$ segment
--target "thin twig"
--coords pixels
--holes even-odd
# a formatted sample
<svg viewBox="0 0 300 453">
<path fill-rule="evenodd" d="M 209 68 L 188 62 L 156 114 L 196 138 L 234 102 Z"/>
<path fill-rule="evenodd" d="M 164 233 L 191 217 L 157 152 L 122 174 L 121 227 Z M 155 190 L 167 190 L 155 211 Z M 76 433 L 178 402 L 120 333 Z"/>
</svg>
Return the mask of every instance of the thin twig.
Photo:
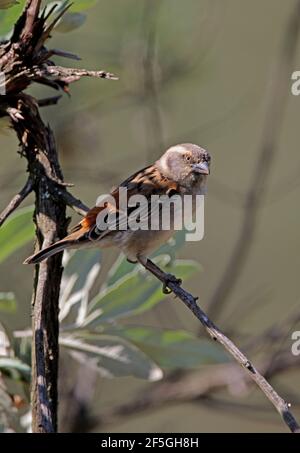
<svg viewBox="0 0 300 453">
<path fill-rule="evenodd" d="M 25 185 L 19 193 L 15 195 L 8 205 L 2 212 L 0 215 L 0 228 L 2 225 L 9 216 L 15 211 L 28 195 L 32 192 L 33 188 L 33 183 L 31 179 L 32 178 L 29 178 L 26 183 Z"/>
<path fill-rule="evenodd" d="M 218 341 L 245 370 L 250 377 L 259 387 L 274 406 L 281 416 L 283 420 L 289 428 L 292 433 L 300 433 L 300 427 L 294 417 L 289 408 L 289 404 L 284 401 L 248 359 L 228 337 L 212 322 L 201 308 L 196 303 L 196 298 L 186 291 L 176 282 L 168 279 L 168 275 L 164 273 L 161 269 L 150 260 L 148 259 L 146 263 L 140 263 L 157 278 L 161 281 L 188 307 L 201 323 L 213 340 Z"/>
<path fill-rule="evenodd" d="M 42 76 L 51 76 L 56 77 L 63 80 L 68 83 L 78 80 L 82 77 L 91 77 L 102 78 L 112 80 L 118 80 L 118 77 L 111 73 L 103 70 L 97 71 L 88 70 L 82 69 L 71 68 L 67 68 L 60 66 L 48 66 L 43 69 L 37 68 L 35 72 Z"/>
<path fill-rule="evenodd" d="M 56 105 L 61 98 L 63 96 L 59 95 L 58 96 L 54 96 L 46 98 L 45 98 L 38 100 L 38 103 L 39 107 L 44 107 L 54 105 Z"/>
<path fill-rule="evenodd" d="M 52 187 L 51 190 L 53 196 L 63 200 L 67 206 L 71 207 L 77 213 L 82 216 L 85 216 L 89 210 L 88 206 L 87 206 L 80 200 L 75 197 L 69 192 L 65 189 L 54 187 Z"/>
</svg>

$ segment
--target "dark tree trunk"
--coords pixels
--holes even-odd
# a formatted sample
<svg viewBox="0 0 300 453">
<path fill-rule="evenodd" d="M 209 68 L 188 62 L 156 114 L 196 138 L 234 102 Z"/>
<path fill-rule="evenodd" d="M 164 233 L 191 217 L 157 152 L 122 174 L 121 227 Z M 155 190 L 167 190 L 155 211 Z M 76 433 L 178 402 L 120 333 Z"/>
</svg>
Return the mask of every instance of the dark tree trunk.
<svg viewBox="0 0 300 453">
<path fill-rule="evenodd" d="M 45 125 L 40 116 L 39 107 L 57 103 L 60 96 L 38 101 L 23 92 L 33 82 L 65 91 L 70 83 L 74 82 L 85 76 L 114 79 L 113 75 L 104 71 L 91 71 L 56 66 L 50 58 L 56 55 L 62 57 L 73 58 L 77 56 L 58 50 L 48 50 L 45 45 L 55 25 L 64 12 L 60 12 L 51 22 L 45 10 L 40 12 L 41 0 L 28 0 L 24 11 L 15 25 L 13 35 L 9 41 L 0 45 L 0 70 L 4 76 L 4 85 L 1 77 L 1 91 L 5 90 L 5 95 L 0 96 L 0 116 L 9 116 L 13 127 L 20 141 L 21 153 L 27 160 L 29 177 L 25 186 L 13 199 L 0 216 L 0 226 L 32 190 L 35 194 L 35 206 L 34 219 L 36 227 L 36 250 L 47 246 L 66 235 L 67 229 L 66 206 L 70 206 L 82 215 L 89 209 L 67 191 L 59 164 L 57 151 L 53 134 L 49 126 Z M 59 294 L 62 274 L 61 253 L 35 267 L 32 309 L 32 425 L 33 432 L 55 432 L 57 428 L 57 385 L 59 348 L 58 344 L 59 328 L 58 320 L 59 306 Z"/>
</svg>

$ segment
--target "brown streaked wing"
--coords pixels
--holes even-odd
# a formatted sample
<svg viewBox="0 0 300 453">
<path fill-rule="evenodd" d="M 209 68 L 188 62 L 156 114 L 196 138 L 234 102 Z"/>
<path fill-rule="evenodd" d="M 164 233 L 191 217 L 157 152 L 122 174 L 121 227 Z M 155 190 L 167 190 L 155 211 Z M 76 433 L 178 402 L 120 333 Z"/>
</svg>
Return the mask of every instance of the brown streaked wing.
<svg viewBox="0 0 300 453">
<path fill-rule="evenodd" d="M 126 187 L 128 191 L 127 195 L 129 197 L 133 195 L 141 194 L 150 199 L 150 196 L 154 194 L 159 195 L 167 194 L 173 190 L 178 191 L 178 184 L 164 177 L 155 166 L 151 165 L 140 170 L 132 175 L 124 181 L 110 193 L 116 199 L 116 208 L 119 209 L 119 187 Z M 96 220 L 98 215 L 106 206 L 96 206 L 91 209 L 81 221 L 81 222 L 72 228 L 71 233 L 74 233 L 81 230 L 84 232 L 88 231 L 96 225 Z"/>
</svg>

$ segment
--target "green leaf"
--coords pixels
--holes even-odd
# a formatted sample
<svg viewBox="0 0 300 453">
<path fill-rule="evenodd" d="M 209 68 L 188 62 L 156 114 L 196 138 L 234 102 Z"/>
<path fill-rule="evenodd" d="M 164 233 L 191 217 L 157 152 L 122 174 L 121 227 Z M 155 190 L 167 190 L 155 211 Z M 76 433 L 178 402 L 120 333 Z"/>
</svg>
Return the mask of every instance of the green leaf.
<svg viewBox="0 0 300 453">
<path fill-rule="evenodd" d="M 33 207 L 27 207 L 17 211 L 0 229 L 0 263 L 4 261 L 7 257 L 26 244 L 34 238 L 34 226 L 32 221 L 33 211 Z"/>
<path fill-rule="evenodd" d="M 109 287 L 100 292 L 100 294 L 93 299 L 89 305 L 89 312 L 90 314 L 83 326 L 94 326 L 104 322 L 110 321 L 131 315 L 138 314 L 150 309 L 156 305 L 166 297 L 162 290 L 162 285 L 160 281 L 144 272 L 141 272 L 137 266 L 131 273 L 125 275 Z M 179 260 L 174 262 L 165 270 L 171 273 L 182 279 L 188 278 L 197 270 L 199 270 L 199 266 L 196 262 L 188 260 Z M 163 256 L 157 258 L 161 261 L 167 257 Z"/>
<path fill-rule="evenodd" d="M 7 9 L 19 3 L 17 0 L 0 0 L 0 9 Z"/>
<path fill-rule="evenodd" d="M 0 311 L 10 313 L 15 313 L 16 309 L 16 302 L 14 294 L 10 292 L 4 293 L 5 292 L 0 292 Z"/>
<path fill-rule="evenodd" d="M 100 263 L 101 252 L 97 249 L 91 250 L 77 250 L 72 254 L 68 260 L 64 270 L 64 277 L 68 278 L 76 275 L 76 281 L 72 289 L 73 293 L 79 291 L 84 287 L 89 274 L 91 270 L 97 265 L 97 269 L 100 270 Z"/>
<path fill-rule="evenodd" d="M 202 271 L 202 266 L 194 260 L 180 259 L 179 260 L 175 260 L 165 267 L 165 271 L 169 273 L 173 274 L 178 278 L 185 280 L 191 277 L 195 272 L 199 272 Z"/>
<path fill-rule="evenodd" d="M 133 343 L 147 355 L 153 359 L 156 363 L 162 367 L 173 369 L 180 368 L 195 368 L 199 365 L 228 362 L 228 356 L 219 345 L 208 340 L 200 339 L 187 332 L 180 330 L 163 330 L 146 327 L 138 327 L 131 326 L 127 327 L 118 327 L 105 330 L 106 333 L 115 334 Z"/>
<path fill-rule="evenodd" d="M 70 9 L 71 12 L 80 12 L 88 9 L 95 6 L 97 4 L 98 0 L 75 0 L 73 4 Z"/>
<path fill-rule="evenodd" d="M 98 313 L 96 320 L 92 315 L 90 323 L 87 319 L 85 325 L 95 325 L 99 322 L 104 322 L 126 316 L 139 313 L 151 308 L 163 299 L 165 296 L 162 292 L 160 282 L 142 274 L 137 269 L 120 279 L 113 285 L 103 291 L 90 302 L 89 309 L 90 314 L 93 310 L 93 314 Z"/>
<path fill-rule="evenodd" d="M 3 374 L 15 380 L 21 380 L 27 382 L 29 382 L 30 378 L 30 373 L 31 371 L 29 366 L 20 360 L 16 358 L 4 357 L 0 357 L 0 369 Z"/>
<path fill-rule="evenodd" d="M 96 249 L 86 251 L 78 250 L 72 253 L 66 264 L 63 276 L 60 300 L 60 312 L 59 316 L 60 322 L 69 315 L 71 309 L 76 305 L 77 311 L 76 317 L 78 322 L 84 320 L 87 308 L 89 293 L 100 271 L 100 251 Z"/>
<path fill-rule="evenodd" d="M 14 409 L 12 405 L 12 399 L 5 387 L 4 388 L 1 384 L 0 389 L 0 433 L 6 433 L 12 425 L 13 419 L 15 414 L 14 413 Z"/>
<path fill-rule="evenodd" d="M 173 237 L 168 240 L 166 244 L 164 244 L 156 251 L 154 256 L 160 256 L 158 255 L 168 254 L 171 258 L 172 260 L 175 259 L 175 255 L 176 251 L 184 245 L 186 232 L 185 230 L 181 230 L 176 233 Z"/>
<path fill-rule="evenodd" d="M 128 262 L 126 256 L 122 254 L 120 254 L 115 262 L 112 266 L 108 273 L 106 282 L 106 286 L 111 286 L 127 274 L 133 271 L 136 265 L 133 264 Z"/>
<path fill-rule="evenodd" d="M 6 10 L 1 10 L 0 13 L 0 36 L 4 36 L 8 34 L 12 30 L 15 23 L 19 17 L 25 5 L 25 0 L 20 0 L 12 7 Z"/>
<path fill-rule="evenodd" d="M 56 26 L 55 30 L 63 33 L 67 33 L 76 29 L 81 26 L 85 22 L 86 18 L 86 15 L 81 13 L 66 12 Z"/>
<path fill-rule="evenodd" d="M 73 358 L 98 371 L 103 377 L 108 377 L 133 376 L 147 380 L 154 381 L 162 378 L 162 371 L 157 365 L 135 346 L 123 339 L 117 337 L 105 335 L 87 335 L 81 338 L 60 336 L 60 344 L 64 347 L 68 349 Z"/>
<path fill-rule="evenodd" d="M 96 4 L 98 0 L 75 0 L 74 2 L 61 18 L 55 27 L 55 30 L 63 33 L 67 33 L 76 29 L 84 23 L 86 19 L 86 15 L 81 12 L 92 7 Z M 54 16 L 58 14 L 65 8 L 69 1 L 51 1 L 47 6 L 47 11 L 55 5 L 57 5 L 52 15 Z"/>
<path fill-rule="evenodd" d="M 120 254 L 116 261 L 113 265 L 108 273 L 106 284 L 108 286 L 112 285 L 119 279 L 125 275 L 133 270 L 133 264 L 128 262 L 126 258 L 123 254 Z M 179 231 L 165 244 L 160 247 L 155 253 L 156 257 L 167 254 L 172 258 L 170 259 L 175 259 L 175 252 L 184 244 L 185 240 L 185 231 Z"/>
</svg>

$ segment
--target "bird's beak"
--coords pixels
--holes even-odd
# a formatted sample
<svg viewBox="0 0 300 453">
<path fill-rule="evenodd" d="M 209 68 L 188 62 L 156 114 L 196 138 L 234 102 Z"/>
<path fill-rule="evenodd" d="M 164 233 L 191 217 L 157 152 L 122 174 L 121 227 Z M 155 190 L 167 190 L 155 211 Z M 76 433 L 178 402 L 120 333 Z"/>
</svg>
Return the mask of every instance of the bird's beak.
<svg viewBox="0 0 300 453">
<path fill-rule="evenodd" d="M 203 161 L 203 162 L 197 164 L 193 164 L 192 167 L 193 171 L 200 174 L 209 175 L 210 173 L 209 166 L 207 162 Z"/>
</svg>

